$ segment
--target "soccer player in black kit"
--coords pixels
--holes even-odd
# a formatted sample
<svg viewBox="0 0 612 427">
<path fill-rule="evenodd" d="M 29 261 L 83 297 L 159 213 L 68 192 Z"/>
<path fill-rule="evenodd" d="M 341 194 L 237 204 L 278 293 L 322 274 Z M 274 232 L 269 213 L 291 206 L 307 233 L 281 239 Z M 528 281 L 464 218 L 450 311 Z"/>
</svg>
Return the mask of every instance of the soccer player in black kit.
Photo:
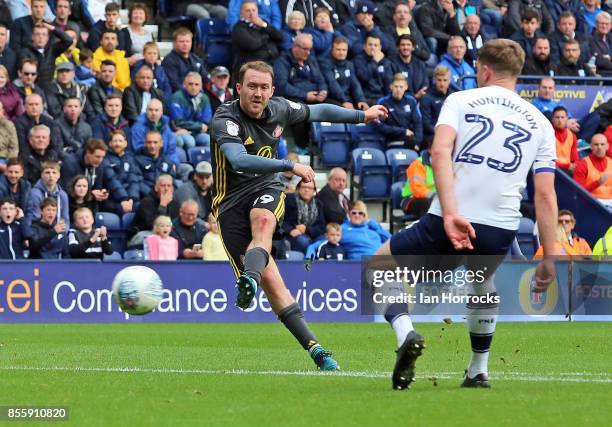
<svg viewBox="0 0 612 427">
<path fill-rule="evenodd" d="M 321 346 L 305 322 L 302 311 L 286 287 L 275 262 L 270 256 L 273 234 L 284 213 L 284 197 L 283 187 L 276 177 L 277 172 L 291 171 L 308 183 L 314 180 L 314 171 L 308 166 L 288 160 L 276 160 L 278 142 L 285 128 L 299 123 L 315 121 L 366 123 L 388 116 L 384 106 L 374 106 L 365 111 L 347 109 L 329 104 L 307 105 L 273 96 L 273 68 L 262 61 L 244 63 L 240 70 L 237 88 L 240 99 L 219 106 L 212 121 L 211 141 L 213 173 L 214 177 L 212 210 L 216 217 L 222 241 L 237 279 L 236 305 L 242 309 L 247 309 L 261 285 L 277 317 L 308 352 L 320 370 L 338 370 L 338 364 L 330 353 Z"/>
</svg>

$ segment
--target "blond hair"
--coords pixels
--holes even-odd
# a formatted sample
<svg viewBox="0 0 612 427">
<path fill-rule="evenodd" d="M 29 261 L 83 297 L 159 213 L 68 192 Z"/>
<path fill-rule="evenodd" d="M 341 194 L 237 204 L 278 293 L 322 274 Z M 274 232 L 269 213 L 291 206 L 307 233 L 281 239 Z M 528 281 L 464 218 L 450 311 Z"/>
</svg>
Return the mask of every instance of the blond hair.
<svg viewBox="0 0 612 427">
<path fill-rule="evenodd" d="M 159 231 L 159 227 L 163 225 L 168 225 L 172 228 L 172 221 L 170 217 L 165 215 L 161 215 L 157 217 L 156 218 L 153 225 L 153 231 L 156 235 Z"/>
<path fill-rule="evenodd" d="M 364 218 L 368 219 L 368 213 L 366 204 L 362 201 L 360 200 L 356 200 L 351 206 L 351 210 L 356 209 L 354 210 L 359 210 L 365 213 Z"/>
<path fill-rule="evenodd" d="M 337 223 L 331 222 L 333 223 L 328 223 L 326 226 L 326 232 L 328 233 L 332 231 L 341 232 L 341 226 Z"/>
<path fill-rule="evenodd" d="M 437 77 L 445 76 L 450 75 L 450 70 L 446 66 L 440 65 L 442 66 L 437 66 L 434 70 L 434 78 Z"/>
</svg>

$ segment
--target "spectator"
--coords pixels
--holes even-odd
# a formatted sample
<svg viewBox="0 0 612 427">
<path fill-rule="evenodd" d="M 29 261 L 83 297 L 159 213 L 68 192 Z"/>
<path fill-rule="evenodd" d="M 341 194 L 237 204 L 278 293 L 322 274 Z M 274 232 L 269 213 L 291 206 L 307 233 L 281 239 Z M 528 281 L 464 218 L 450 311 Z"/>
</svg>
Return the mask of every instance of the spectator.
<svg viewBox="0 0 612 427">
<path fill-rule="evenodd" d="M 596 19 L 596 29 L 593 33 L 589 45 L 592 52 L 596 57 L 596 65 L 598 74 L 608 77 L 612 76 L 612 33 L 610 33 L 612 25 L 612 18 L 608 12 L 601 12 Z"/>
<path fill-rule="evenodd" d="M 304 32 L 312 35 L 313 39 L 313 56 L 317 58 L 327 57 L 330 53 L 333 39 L 341 34 L 335 30 L 331 18 L 331 13 L 326 7 L 319 7 L 314 10 L 315 22 L 315 26 L 306 28 Z"/>
<path fill-rule="evenodd" d="M 434 180 L 433 169 L 431 165 L 431 157 L 428 150 L 424 150 L 419 157 L 412 162 L 406 170 L 406 174 L 407 180 L 402 191 L 402 200 L 401 205 L 403 210 L 408 214 L 414 215 L 416 218 L 420 218 L 428 212 L 432 200 L 436 193 L 436 188 Z"/>
<path fill-rule="evenodd" d="M 181 88 L 184 77 L 188 72 L 193 71 L 197 72 L 202 75 L 203 81 L 207 81 L 207 72 L 204 66 L 204 61 L 200 58 L 191 52 L 193 41 L 193 33 L 189 30 L 185 28 L 179 28 L 173 32 L 173 51 L 167 55 L 162 62 L 162 66 L 166 72 L 170 83 L 171 91 L 174 92 Z"/>
<path fill-rule="evenodd" d="M 108 237 L 107 229 L 103 225 L 94 229 L 94 219 L 92 211 L 84 207 L 76 210 L 74 214 L 74 228 L 70 228 L 68 237 L 69 241 L 68 246 L 71 258 L 80 259 L 103 259 L 104 254 L 109 255 L 113 253 L 112 245 Z"/>
<path fill-rule="evenodd" d="M 168 216 L 172 219 L 178 218 L 180 205 L 173 200 L 173 180 L 172 176 L 164 174 L 157 177 L 154 189 L 145 197 L 141 200 L 132 223 L 132 232 L 137 233 L 130 241 L 129 246 L 136 246 L 142 243 L 142 239 L 147 235 L 151 234 L 155 218 L 160 215 Z"/>
<path fill-rule="evenodd" d="M 132 149 L 136 154 L 144 146 L 146 133 L 153 130 L 157 131 L 161 134 L 163 141 L 163 153 L 177 168 L 181 164 L 176 151 L 176 142 L 175 137 L 170 127 L 170 122 L 168 117 L 162 114 L 162 104 L 160 100 L 156 99 L 152 99 L 148 104 L 145 113 L 140 115 L 132 127 L 132 137 L 131 139 Z"/>
<path fill-rule="evenodd" d="M 90 31 L 94 24 L 94 16 L 98 16 L 98 14 L 92 12 L 93 7 L 97 2 L 89 0 L 87 2 L 79 0 L 69 0 L 70 14 L 70 22 L 76 24 L 76 26 L 80 31 L 80 38 L 83 43 L 87 41 Z M 99 15 L 103 17 L 104 9 L 103 11 L 103 5 Z"/>
<path fill-rule="evenodd" d="M 502 29 L 503 17 L 507 11 L 507 2 L 503 0 L 483 0 L 479 13 L 485 35 L 490 39 L 499 37 L 500 33 Z"/>
<path fill-rule="evenodd" d="M 116 73 L 116 66 L 114 62 L 109 60 L 103 60 L 100 64 L 97 81 L 94 85 L 89 88 L 88 93 L 88 98 L 92 107 L 93 112 L 96 116 L 100 114 L 104 113 L 105 98 L 112 95 L 117 95 L 121 96 L 122 92 L 118 88 L 113 85 Z"/>
<path fill-rule="evenodd" d="M 412 38 L 412 52 L 415 58 L 433 65 L 437 62 L 435 55 L 431 53 L 424 37 L 413 19 L 409 5 L 400 1 L 395 4 L 393 15 L 393 25 L 384 28 L 383 31 L 387 36 L 389 40 L 394 41 L 398 40 L 398 37 L 409 34 Z"/>
<path fill-rule="evenodd" d="M 144 146 L 136 152 L 136 161 L 143 178 L 140 193 L 144 196 L 149 194 L 158 177 L 163 174 L 167 174 L 176 177 L 176 167 L 168 157 L 163 154 L 163 147 L 162 136 L 159 131 L 152 130 L 146 132 L 145 137 Z"/>
<path fill-rule="evenodd" d="M 153 227 L 153 234 L 150 235 L 144 238 L 144 252 L 146 260 L 171 260 L 173 261 L 177 259 L 179 253 L 178 250 L 178 240 L 170 236 L 172 229 L 172 220 L 167 216 L 160 215 L 155 219 Z"/>
<path fill-rule="evenodd" d="M 54 127 L 54 122 L 51 117 L 43 113 L 43 99 L 38 93 L 32 93 L 25 98 L 25 113 L 15 120 L 15 124 L 19 146 L 19 155 L 25 155 L 29 154 L 28 132 L 36 125 L 42 124 L 50 128 Z M 60 152 L 57 148 L 56 151 Z"/>
<path fill-rule="evenodd" d="M 287 21 L 287 25 L 282 28 L 283 39 L 279 47 L 281 51 L 288 51 L 292 48 L 294 41 L 295 37 L 303 31 L 306 25 L 306 21 L 304 13 L 296 10 L 290 13 Z"/>
<path fill-rule="evenodd" d="M 530 75 L 553 76 L 555 73 L 555 65 L 553 61 L 551 61 L 550 50 L 550 42 L 548 38 L 544 36 L 540 36 L 535 38 L 533 46 L 532 55 L 527 58 L 524 64 L 522 72 L 523 75 Z"/>
<path fill-rule="evenodd" d="M 83 48 L 79 53 L 79 63 L 76 67 L 75 72 L 75 81 L 78 83 L 83 85 L 88 88 L 88 95 L 89 93 L 89 88 L 95 84 L 97 80 L 96 78 L 96 74 L 93 70 L 93 52 L 86 48 Z"/>
<path fill-rule="evenodd" d="M 6 164 L 6 168 L 2 175 L 0 175 L 0 199 L 10 199 L 15 201 L 18 211 L 17 218 L 22 218 L 27 206 L 27 202 L 31 188 L 31 184 L 24 178 L 24 169 L 22 161 L 18 158 L 9 158 Z"/>
<path fill-rule="evenodd" d="M 285 171 L 277 174 L 278 179 L 284 187 L 283 191 L 286 193 L 295 193 L 297 185 L 300 182 L 301 178 L 300 176 L 296 175 L 291 171 Z M 295 152 L 290 152 L 283 158 L 286 160 L 290 160 L 294 162 L 299 162 L 299 157 Z"/>
<path fill-rule="evenodd" d="M 52 82 L 47 92 L 48 108 L 50 115 L 58 120 L 63 114 L 63 106 L 66 100 L 70 98 L 78 98 L 81 103 L 83 113 L 86 115 L 87 119 L 91 119 L 93 115 L 93 109 L 87 98 L 87 88 L 79 84 L 74 81 L 75 74 L 73 64 L 69 62 L 60 63 L 56 68 L 57 72 L 57 79 Z"/>
<path fill-rule="evenodd" d="M 476 14 L 477 10 L 476 6 L 472 4 L 468 4 L 468 0 L 455 0 L 454 3 L 457 23 L 458 23 L 460 29 L 463 30 L 465 22 L 468 16 Z"/>
<path fill-rule="evenodd" d="M 565 171 L 568 175 L 572 176 L 575 169 L 576 163 L 579 159 L 577 148 L 577 137 L 571 130 L 567 128 L 568 117 L 567 110 L 562 106 L 558 106 L 553 109 L 551 122 L 555 131 L 556 147 L 556 153 L 557 157 L 555 162 L 558 169 Z"/>
<path fill-rule="evenodd" d="M 477 14 L 473 14 L 466 17 L 465 23 L 460 35 L 465 39 L 467 49 L 466 51 L 465 60 L 471 65 L 473 69 L 476 69 L 476 63 L 479 49 L 483 46 L 487 39 L 485 35 L 481 30 L 481 20 Z"/>
<path fill-rule="evenodd" d="M 8 70 L 2 65 L 0 65 L 0 104 L 2 104 L 2 116 L 12 121 L 24 113 L 24 109 L 22 100 L 17 90 L 10 81 Z"/>
<path fill-rule="evenodd" d="M 143 52 L 143 58 L 135 63 L 131 71 L 132 80 L 134 80 L 137 72 L 143 65 L 147 65 L 152 69 L 154 77 L 153 82 L 153 86 L 161 91 L 167 100 L 171 97 L 172 93 L 168 77 L 160 62 L 160 53 L 159 46 L 154 42 L 148 42 L 144 45 Z"/>
<path fill-rule="evenodd" d="M 334 222 L 340 224 L 344 222 L 350 209 L 350 200 L 343 193 L 346 188 L 347 173 L 341 168 L 332 168 L 328 174 L 328 183 L 321 189 L 317 195 L 317 199 L 321 201 L 324 208 L 324 217 L 326 223 Z"/>
<path fill-rule="evenodd" d="M 510 39 L 515 41 L 520 44 L 524 51 L 527 58 L 531 54 L 536 37 L 544 36 L 539 30 L 540 26 L 539 13 L 534 9 L 527 9 L 522 12 L 521 19 L 520 29 L 513 33 L 510 37 Z"/>
<path fill-rule="evenodd" d="M 415 15 L 416 22 L 426 41 L 431 51 L 436 55 L 442 55 L 446 50 L 449 39 L 451 36 L 460 34 L 460 29 L 455 18 L 455 13 L 452 0 L 426 0 L 417 11 Z"/>
<path fill-rule="evenodd" d="M 555 72 L 557 76 L 578 76 L 583 77 L 595 75 L 595 66 L 592 67 L 586 63 L 580 61 L 581 52 L 579 42 L 575 40 L 568 40 L 563 47 L 563 55 L 560 62 L 556 65 Z M 574 79 L 572 84 L 577 84 Z"/>
<path fill-rule="evenodd" d="M 120 94 L 111 94 L 106 97 L 104 103 L 104 112 L 96 117 L 91 124 L 93 138 L 101 140 L 109 145 L 111 139 L 111 135 L 113 131 L 121 130 L 127 139 L 128 143 L 131 136 L 131 132 L 128 121 L 122 116 L 122 98 Z"/>
<path fill-rule="evenodd" d="M 464 60 L 466 49 L 465 40 L 459 36 L 453 36 L 449 39 L 448 46 L 448 53 L 442 56 L 439 65 L 447 67 L 451 74 L 451 85 L 454 90 L 463 90 L 472 89 L 477 87 L 477 82 L 474 69 Z"/>
<path fill-rule="evenodd" d="M 107 60 L 112 61 L 115 65 L 115 76 L 112 84 L 123 92 L 131 83 L 130 70 L 130 66 L 123 50 L 118 49 L 118 33 L 113 29 L 105 29 L 102 33 L 102 37 L 100 45 L 94 52 L 93 61 L 93 68 L 96 72 L 100 72 L 100 67 L 102 62 Z"/>
<path fill-rule="evenodd" d="M 97 212 L 97 203 L 91 192 L 88 179 L 85 175 L 77 175 L 72 179 L 68 190 L 69 210 L 70 218 L 74 218 L 74 214 L 77 209 L 84 207 L 89 208 L 93 213 Z"/>
<path fill-rule="evenodd" d="M 377 100 L 387 94 L 393 78 L 393 71 L 394 67 L 390 60 L 386 58 L 381 49 L 381 43 L 380 39 L 373 35 L 367 37 L 363 53 L 355 58 L 354 63 L 357 75 L 361 83 L 365 98 L 368 105 L 373 105 L 377 104 Z"/>
<path fill-rule="evenodd" d="M 127 88 L 123 94 L 123 110 L 125 118 L 133 125 L 140 115 L 146 112 L 151 100 L 155 99 L 162 103 L 162 111 L 164 111 L 164 93 L 153 85 L 153 81 L 154 77 L 152 69 L 143 65 L 138 71 L 134 82 Z"/>
<path fill-rule="evenodd" d="M 204 89 L 205 94 L 207 95 L 211 105 L 212 114 L 214 114 L 218 106 L 226 102 L 232 101 L 235 98 L 229 88 L 230 74 L 229 70 L 223 66 L 216 66 L 211 72 L 211 80 L 206 85 Z"/>
<path fill-rule="evenodd" d="M 145 44 L 149 42 L 154 42 L 154 38 L 152 32 L 144 26 L 149 18 L 148 10 L 144 3 L 137 2 L 130 5 L 128 12 L 128 25 L 125 29 L 128 33 L 131 41 L 132 51 L 135 57 L 134 62 L 143 58 L 143 52 Z"/>
<path fill-rule="evenodd" d="M 373 36 L 377 38 L 381 44 L 381 50 L 386 54 L 393 53 L 393 48 L 394 40 L 385 34 L 374 22 L 374 12 L 376 8 L 374 4 L 368 0 L 359 0 L 356 5 L 356 12 L 355 19 L 348 22 L 341 27 L 340 31 L 349 41 L 349 48 L 353 56 L 360 55 L 363 53 L 368 37 Z"/>
<path fill-rule="evenodd" d="M 54 19 L 53 15 L 48 8 L 46 0 L 31 0 L 30 11 L 24 10 L 22 14 L 18 15 L 11 14 L 13 21 L 10 28 L 10 47 L 16 51 L 27 45 L 31 40 L 34 27 L 39 24 L 43 24 L 46 18 L 48 23 Z"/>
<path fill-rule="evenodd" d="M 71 179 L 75 176 L 80 174 L 86 176 L 89 182 L 91 192 L 97 203 L 99 210 L 107 212 L 113 212 L 119 215 L 133 211 L 135 201 L 129 197 L 125 189 L 117 179 L 113 171 L 110 167 L 104 160 L 108 147 L 103 141 L 92 139 L 86 143 L 84 148 L 66 157 L 62 165 L 62 171 L 64 178 L 64 186 L 68 187 Z"/>
<path fill-rule="evenodd" d="M 28 138 L 28 147 L 24 150 L 20 150 L 20 157 L 24 165 L 25 177 L 31 184 L 35 184 L 40 179 L 42 171 L 42 163 L 46 161 L 55 160 L 59 159 L 59 154 L 54 148 L 50 146 L 50 139 L 51 132 L 49 127 L 43 124 L 38 124 L 29 129 Z"/>
<path fill-rule="evenodd" d="M 577 250 L 569 242 L 563 225 L 559 223 L 556 230 L 556 238 L 554 248 L 554 255 L 562 256 L 571 258 L 575 256 L 580 255 Z M 540 246 L 534 255 L 534 259 L 541 259 L 543 256 L 543 246 Z"/>
<path fill-rule="evenodd" d="M 277 30 L 281 29 L 283 22 L 277 0 L 255 0 L 259 16 Z M 229 4 L 227 12 L 226 22 L 232 30 L 242 17 L 241 8 L 245 0 L 229 0 Z"/>
<path fill-rule="evenodd" d="M 342 237 L 342 229 L 340 225 L 336 223 L 329 223 L 326 227 L 326 235 L 325 233 L 326 240 L 316 249 L 316 259 L 323 260 L 335 260 L 342 261 L 346 256 L 346 252 L 343 246 L 339 243 Z"/>
<path fill-rule="evenodd" d="M 554 32 L 551 33 L 548 37 L 551 43 L 551 55 L 553 62 L 557 62 L 561 59 L 564 46 L 568 40 L 575 40 L 579 41 L 581 54 L 579 61 L 584 63 L 588 62 L 591 56 L 591 53 L 589 45 L 589 37 L 576 31 L 576 19 L 573 13 L 569 11 L 566 11 L 561 13 Z"/>
<path fill-rule="evenodd" d="M 9 73 L 11 80 L 15 79 L 17 76 L 17 65 L 18 65 L 16 52 L 12 48 L 8 46 L 8 29 L 4 24 L 0 24 L 0 64 L 5 66 Z"/>
<path fill-rule="evenodd" d="M 37 82 L 42 88 L 47 88 L 53 79 L 53 75 L 55 67 L 55 59 L 65 51 L 73 42 L 69 35 L 62 32 L 58 29 L 46 23 L 40 23 L 35 25 L 31 37 L 31 43 L 24 42 L 19 48 L 21 49 L 20 54 L 20 62 L 27 58 L 36 60 L 38 64 L 38 77 Z M 49 43 L 50 35 L 50 31 L 59 40 L 55 43 Z M 21 46 L 27 46 L 22 48 Z"/>
<path fill-rule="evenodd" d="M 202 243 L 203 260 L 208 261 L 228 261 L 229 259 L 223 245 L 218 229 L 217 220 L 211 212 L 208 218 L 208 222 L 210 225 L 210 230 L 204 236 Z"/>
<path fill-rule="evenodd" d="M 115 31 L 117 35 L 117 44 L 116 48 L 124 52 L 125 58 L 129 61 L 131 66 L 139 58 L 136 56 L 132 57 L 132 43 L 128 29 L 120 29 L 120 6 L 116 3 L 111 2 L 106 4 L 105 9 L 104 20 L 101 19 L 96 22 L 89 32 L 89 36 L 86 44 L 89 49 L 95 52 L 100 47 L 104 32 L 108 30 Z"/>
<path fill-rule="evenodd" d="M 591 154 L 587 157 L 576 162 L 576 166 L 574 172 L 574 178 L 578 184 L 590 192 L 592 196 L 600 201 L 603 205 L 612 211 L 612 159 L 606 156 L 608 148 L 608 142 L 606 138 L 603 134 L 595 134 L 591 139 L 590 145 L 591 149 Z"/>
<path fill-rule="evenodd" d="M 612 255 L 612 226 L 610 226 L 604 236 L 603 236 L 598 240 L 593 248 L 592 254 L 595 258 L 595 256 L 608 256 Z"/>
<path fill-rule="evenodd" d="M 329 98 L 328 102 L 341 104 L 344 108 L 354 109 L 356 107 L 362 110 L 369 108 L 364 95 L 363 90 L 359 81 L 356 77 L 355 67 L 352 61 L 347 59 L 348 49 L 348 40 L 340 35 L 333 40 L 331 52 L 329 57 L 319 59 L 320 68 L 326 80 L 327 85 L 329 89 Z"/>
<path fill-rule="evenodd" d="M 0 259 L 9 259 L 13 260 L 25 258 L 23 253 L 26 235 L 24 227 L 21 221 L 17 219 L 17 211 L 15 201 L 8 199 L 0 199 Z"/>
<path fill-rule="evenodd" d="M 71 9 L 70 0 L 56 0 L 54 5 L 55 19 L 52 23 L 63 31 L 72 30 L 76 32 L 78 40 L 79 24 L 69 19 L 71 15 Z"/>
<path fill-rule="evenodd" d="M 428 88 L 427 92 L 423 97 L 420 104 L 420 109 L 423 123 L 424 139 L 423 148 L 429 148 L 433 139 L 436 124 L 443 104 L 445 100 L 452 91 L 450 88 L 450 71 L 445 66 L 437 66 L 434 71 L 434 83 L 432 87 Z"/>
<path fill-rule="evenodd" d="M 417 100 L 412 96 L 406 93 L 407 89 L 407 81 L 403 74 L 396 73 L 390 86 L 391 94 L 381 98 L 378 102 L 386 107 L 389 112 L 388 118 L 372 125 L 385 136 L 387 147 L 396 146 L 413 149 L 419 151 L 423 138 L 423 134 L 422 119 Z"/>
<path fill-rule="evenodd" d="M 18 77 L 13 83 L 25 104 L 25 97 L 31 94 L 37 94 L 41 97 L 43 110 L 44 112 L 47 107 L 46 94 L 44 89 L 38 85 L 36 83 L 38 72 L 38 62 L 34 59 L 26 58 L 21 61 L 21 66 L 18 70 Z"/>
<path fill-rule="evenodd" d="M 42 163 L 42 172 L 39 179 L 31 189 L 27 203 L 24 220 L 25 226 L 28 232 L 33 221 L 40 219 L 40 207 L 42 200 L 48 197 L 54 198 L 57 202 L 57 220 L 62 220 L 68 225 L 70 224 L 69 207 L 69 202 L 67 193 L 63 190 L 59 183 L 60 177 L 60 162 L 53 160 L 49 160 Z"/>
<path fill-rule="evenodd" d="M 208 1 L 204 2 L 200 1 L 196 2 L 181 0 L 177 1 L 173 1 L 172 4 L 174 6 L 172 15 L 185 15 L 193 17 L 197 19 L 208 19 L 212 17 L 222 19 L 226 19 L 228 11 L 226 6 L 228 2 L 227 0 L 212 2 Z"/>
<path fill-rule="evenodd" d="M 385 230 L 373 219 L 368 220 L 367 208 L 364 202 L 359 200 L 354 202 L 349 213 L 349 218 L 345 220 L 342 226 L 342 239 L 340 243 L 343 245 L 347 254 L 347 259 L 356 260 L 360 260 L 364 256 L 368 256 L 373 255 L 384 242 L 390 238 L 389 232 Z"/>
<path fill-rule="evenodd" d="M 209 99 L 202 89 L 202 81 L 200 73 L 190 72 L 185 75 L 182 89 L 174 93 L 172 96 L 169 109 L 170 115 L 175 132 L 176 145 L 186 150 L 196 146 L 204 146 L 210 148 L 210 136 L 208 133 L 210 122 L 212 118 L 212 112 Z"/>
<path fill-rule="evenodd" d="M 592 34 L 596 27 L 596 18 L 602 11 L 600 7 L 601 1 L 599 0 L 582 0 L 583 5 L 580 9 L 580 13 L 583 20 L 585 24 L 584 32 L 587 34 Z"/>
<path fill-rule="evenodd" d="M 542 78 L 538 87 L 538 93 L 536 97 L 532 100 L 532 104 L 549 119 L 552 117 L 552 111 L 560 104 L 554 100 L 555 88 L 555 81 L 551 76 Z"/>
<path fill-rule="evenodd" d="M 212 167 L 209 162 L 202 161 L 197 164 L 191 180 L 185 183 L 178 188 L 174 194 L 174 200 L 180 205 L 189 200 L 195 201 L 198 207 L 198 216 L 208 229 L 208 224 L 205 223 L 211 210 L 212 202 L 212 185 L 213 181 L 212 172 Z"/>
<path fill-rule="evenodd" d="M 279 57 L 278 44 L 282 43 L 283 35 L 279 30 L 261 18 L 258 14 L 257 3 L 253 0 L 247 0 L 242 3 L 240 7 L 240 20 L 234 27 L 231 36 L 234 57 L 233 72 L 236 81 L 241 66 L 245 63 L 251 61 L 260 60 L 272 64 Z"/>
<path fill-rule="evenodd" d="M 591 255 L 592 251 L 590 246 L 586 240 L 578 236 L 574 230 L 576 225 L 576 220 L 573 213 L 567 209 L 563 209 L 558 212 L 558 224 L 563 227 L 568 242 L 576 251 L 578 255 Z"/>
<path fill-rule="evenodd" d="M 202 259 L 203 255 L 202 247 L 202 243 L 206 230 L 202 222 L 198 220 L 199 215 L 198 210 L 198 203 L 194 200 L 189 199 L 181 203 L 181 207 L 179 213 L 179 217 L 172 222 L 172 229 L 171 236 L 175 238 L 178 242 L 178 259 Z"/>
<path fill-rule="evenodd" d="M 69 254 L 66 235 L 67 229 L 67 225 L 63 219 L 59 219 L 57 214 L 58 206 L 57 201 L 53 198 L 48 197 L 42 200 L 40 207 L 40 219 L 32 222 L 31 227 L 30 235 L 28 239 L 29 243 L 29 259 L 56 259 L 67 258 Z"/>
<path fill-rule="evenodd" d="M 133 153 L 127 150 L 128 142 L 125 131 L 117 129 L 112 131 L 108 144 L 110 148 L 105 158 L 105 162 L 113 171 L 117 180 L 125 190 L 129 198 L 135 203 L 140 200 L 140 187 L 143 179 L 137 162 Z"/>
<path fill-rule="evenodd" d="M 63 108 L 63 114 L 55 121 L 55 125 L 53 129 L 52 138 L 54 142 L 57 146 L 62 147 L 63 153 L 72 153 L 82 149 L 86 142 L 92 138 L 92 131 L 91 126 L 87 122 L 81 113 L 82 112 L 80 99 L 76 97 L 70 97 L 65 100 Z"/>
<path fill-rule="evenodd" d="M 321 200 L 315 198 L 316 192 L 316 188 L 314 182 L 304 182 L 302 179 L 297 185 L 297 191 L 287 196 L 285 200 L 285 216 L 281 228 L 288 240 L 293 250 L 305 253 L 309 245 L 320 238 L 325 233 L 325 219 L 323 206 Z"/>
<path fill-rule="evenodd" d="M 418 59 L 413 57 L 413 53 L 415 49 L 415 38 L 411 35 L 400 35 L 397 40 L 397 45 L 398 51 L 396 57 L 392 60 L 394 67 L 394 73 L 401 73 L 406 79 L 408 86 L 408 92 L 418 100 L 420 100 L 427 90 L 427 81 L 428 77 L 425 63 Z"/>
<path fill-rule="evenodd" d="M 554 23 L 550 14 L 543 0 L 513 0 L 508 2 L 508 9 L 504 16 L 503 23 L 503 32 L 505 36 L 510 35 L 518 31 L 521 25 L 521 17 L 526 10 L 534 10 L 538 13 L 539 17 L 538 21 L 541 23 L 541 31 L 546 35 L 550 33 L 554 30 Z"/>
<path fill-rule="evenodd" d="M 6 168 L 6 162 L 8 158 L 17 157 L 19 153 L 19 143 L 16 131 L 15 126 L 5 115 L 3 103 L 0 101 L 0 173 L 4 172 Z"/>
<path fill-rule="evenodd" d="M 296 1 L 282 0 L 279 3 L 283 22 L 288 22 L 290 14 L 295 11 L 299 11 L 304 14 L 306 22 L 306 26 L 315 26 L 315 17 L 313 11 L 319 7 L 324 7 L 330 11 L 334 25 L 344 24 L 355 18 L 352 8 L 355 7 L 358 9 L 353 2 L 338 0 L 323 0 L 325 1 L 310 0 Z"/>
<path fill-rule="evenodd" d="M 69 29 L 63 32 L 70 37 L 72 42 L 70 46 L 66 50 L 55 59 L 55 66 L 63 62 L 70 62 L 76 67 L 81 63 L 79 58 L 80 54 L 80 49 L 75 46 L 77 46 L 78 38 L 77 31 L 73 29 Z M 55 41 L 51 40 L 51 44 Z M 88 48 L 87 50 L 91 52 Z"/>
</svg>

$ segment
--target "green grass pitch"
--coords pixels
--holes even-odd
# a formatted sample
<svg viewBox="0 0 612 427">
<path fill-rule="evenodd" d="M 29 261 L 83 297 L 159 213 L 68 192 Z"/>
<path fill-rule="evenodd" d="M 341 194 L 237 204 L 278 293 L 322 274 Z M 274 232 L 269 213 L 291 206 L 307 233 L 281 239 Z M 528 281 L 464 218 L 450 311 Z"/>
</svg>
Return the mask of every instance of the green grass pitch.
<svg viewBox="0 0 612 427">
<path fill-rule="evenodd" d="M 387 324 L 312 324 L 313 329 L 322 343 L 333 351 L 343 369 L 340 374 L 317 373 L 311 360 L 280 324 L 121 324 L 95 325 L 0 325 L 0 405 L 54 405 L 70 407 L 70 421 L 53 425 L 115 426 L 217 426 L 470 426 L 607 426 L 612 425 L 612 323 L 499 323 L 490 359 L 492 390 L 465 390 L 458 387 L 469 358 L 469 341 L 464 324 L 417 324 L 418 329 L 426 338 L 427 349 L 418 363 L 418 379 L 410 391 L 391 391 L 389 374 L 394 362 L 394 336 Z"/>
</svg>

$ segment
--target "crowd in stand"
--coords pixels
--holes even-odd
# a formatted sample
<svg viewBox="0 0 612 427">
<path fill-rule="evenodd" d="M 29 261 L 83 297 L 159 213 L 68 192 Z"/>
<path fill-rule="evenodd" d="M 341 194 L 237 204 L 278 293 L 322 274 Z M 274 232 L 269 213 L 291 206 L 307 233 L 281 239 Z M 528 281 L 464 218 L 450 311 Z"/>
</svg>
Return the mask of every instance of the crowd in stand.
<svg viewBox="0 0 612 427">
<path fill-rule="evenodd" d="M 490 38 L 507 37 L 519 42 L 527 56 L 523 75 L 556 76 L 612 76 L 612 42 L 610 6 L 597 0 L 423 0 L 375 1 L 309 0 L 242 0 L 171 3 L 175 13 L 202 18 L 224 18 L 231 29 L 232 67 L 207 63 L 194 52 L 194 35 L 188 28 L 178 28 L 172 34 L 173 50 L 163 58 L 146 23 L 150 21 L 148 8 L 142 3 L 130 4 L 127 23 L 120 23 L 120 5 L 106 0 L 0 0 L 0 121 L 0 189 L 2 229 L 10 232 L 0 236 L 0 257 L 23 258 L 25 249 L 30 258 L 100 258 L 113 252 L 107 228 L 96 220 L 97 212 L 110 212 L 122 217 L 131 213 L 130 246 L 143 249 L 149 259 L 224 259 L 211 206 L 212 171 L 209 162 L 186 163 L 188 149 L 210 146 L 209 122 L 218 106 L 235 98 L 232 87 L 241 64 L 260 59 L 274 66 L 275 94 L 307 104 L 327 102 L 362 111 L 375 103 L 386 105 L 390 113 L 387 120 L 370 126 L 391 146 L 413 149 L 421 154 L 407 176 L 404 207 L 419 216 L 435 193 L 427 152 L 444 99 L 452 92 L 476 87 L 475 68 L 478 49 Z M 325 259 L 355 259 L 374 252 L 390 235 L 375 221 L 368 218 L 365 203 L 345 197 L 346 171 L 336 168 L 329 172 L 327 185 L 317 193 L 314 183 L 302 183 L 287 174 L 280 177 L 288 187 L 285 221 L 280 228 L 288 244 L 277 246 L 278 252 L 288 248 Z M 555 81 L 542 77 L 534 104 L 550 118 L 555 128 L 558 150 L 557 164 L 603 203 L 612 207 L 612 106 L 607 101 L 587 124 L 554 101 Z M 308 127 L 292 129 L 298 153 L 308 150 Z M 590 143 L 591 154 L 580 160 L 577 133 Z"/>
</svg>

